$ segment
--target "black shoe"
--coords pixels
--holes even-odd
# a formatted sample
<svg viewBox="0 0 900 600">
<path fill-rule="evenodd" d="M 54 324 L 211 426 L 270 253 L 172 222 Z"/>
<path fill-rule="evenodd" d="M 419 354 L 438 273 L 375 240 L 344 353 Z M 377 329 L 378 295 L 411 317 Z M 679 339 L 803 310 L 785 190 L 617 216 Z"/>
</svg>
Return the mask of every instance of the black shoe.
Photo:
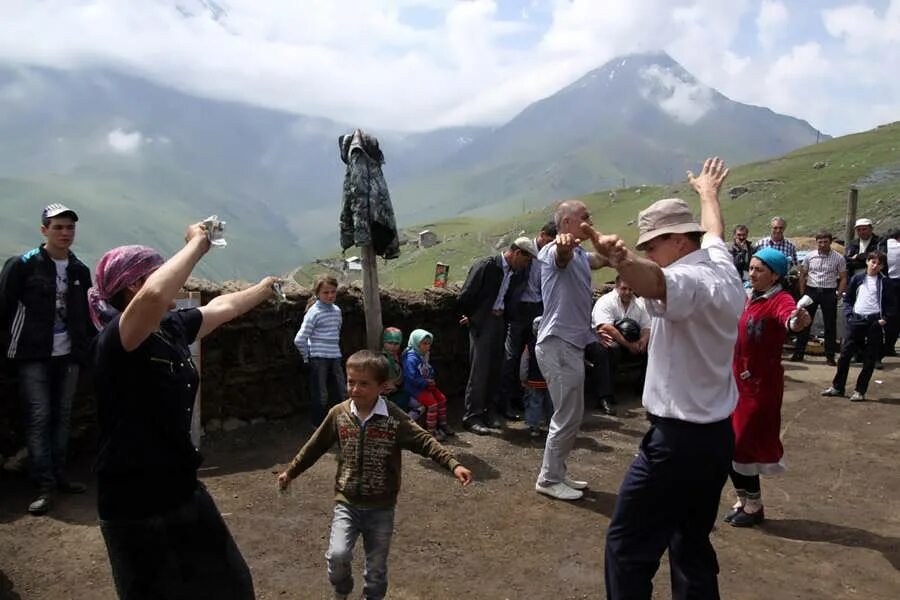
<svg viewBox="0 0 900 600">
<path fill-rule="evenodd" d="M 464 428 L 468 431 L 481 436 L 491 435 L 492 431 L 483 424 L 476 421 L 467 421 L 463 423 Z"/>
<path fill-rule="evenodd" d="M 599 404 L 601 411 L 610 416 L 617 416 L 617 411 L 616 404 L 615 400 L 610 397 L 605 397 L 600 399 Z"/>
<path fill-rule="evenodd" d="M 504 413 L 505 420 L 515 422 L 522 420 L 522 415 L 517 412 L 513 410 L 509 410 Z"/>
<path fill-rule="evenodd" d="M 726 523 L 731 523 L 735 517 L 737 515 L 742 512 L 742 507 L 733 507 L 724 515 L 723 520 Z"/>
<path fill-rule="evenodd" d="M 52 499 L 52 495 L 47 492 L 43 492 L 28 506 L 28 512 L 33 515 L 37 516 L 45 514 L 49 511 Z"/>
<path fill-rule="evenodd" d="M 834 357 L 827 357 L 826 360 L 826 365 L 834 367 L 838 365 L 837 364 Z"/>
<path fill-rule="evenodd" d="M 796 353 L 795 353 L 787 360 L 790 362 L 803 362 L 804 360 L 804 355 Z"/>
<path fill-rule="evenodd" d="M 760 524 L 764 521 L 764 511 L 762 507 L 759 510 L 753 513 L 748 513 L 741 509 L 729 522 L 732 527 L 751 527 Z"/>
<path fill-rule="evenodd" d="M 74 481 L 64 480 L 57 483 L 56 488 L 60 492 L 68 494 L 82 494 L 87 490 L 87 486 L 85 484 Z"/>
<path fill-rule="evenodd" d="M 483 419 L 487 428 L 494 429 L 502 429 L 503 425 L 502 421 L 498 417 L 494 416 L 488 416 Z"/>
</svg>

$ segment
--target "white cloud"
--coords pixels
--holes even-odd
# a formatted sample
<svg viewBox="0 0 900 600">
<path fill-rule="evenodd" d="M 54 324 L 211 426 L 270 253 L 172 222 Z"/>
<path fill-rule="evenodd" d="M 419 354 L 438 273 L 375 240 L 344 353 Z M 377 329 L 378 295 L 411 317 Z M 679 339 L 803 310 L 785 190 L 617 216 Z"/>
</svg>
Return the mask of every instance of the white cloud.
<svg viewBox="0 0 900 600">
<path fill-rule="evenodd" d="M 107 135 L 107 142 L 109 146 L 114 152 L 125 155 L 133 155 L 137 153 L 144 141 L 143 135 L 138 131 L 126 131 L 120 128 L 110 131 Z"/>
<path fill-rule="evenodd" d="M 0 4 L 0 63 L 72 68 L 97 66 L 117 69 L 194 94 L 242 102 L 379 129 L 421 130 L 450 125 L 499 123 L 614 57 L 625 53 L 666 50 L 701 81 L 735 99 L 764 105 L 812 120 L 831 133 L 874 124 L 866 107 L 877 102 L 894 105 L 885 95 L 900 91 L 894 82 L 869 85 L 849 104 L 830 109 L 811 108 L 806 99 L 810 85 L 826 97 L 834 95 L 835 81 L 857 81 L 859 65 L 843 55 L 869 62 L 864 80 L 875 82 L 877 70 L 897 66 L 900 29 L 900 0 L 880 12 L 865 2 L 818 12 L 817 4 L 788 4 L 780 0 L 733 0 L 724 11 L 720 0 L 631 0 L 627 3 L 580 0 L 520 1 L 518 10 L 509 11 L 495 0 L 354 0 L 352 4 L 323 0 L 149 0 L 134 3 L 111 0 L 3 0 Z M 813 44 L 819 47 L 813 75 L 790 66 L 812 58 L 793 51 Z M 827 35 L 817 40 L 796 24 L 821 18 Z M 764 52 L 746 47 L 747 38 L 768 45 Z M 783 56 L 773 53 L 781 44 L 792 49 Z M 775 90 L 759 82 L 778 82 Z"/>
<path fill-rule="evenodd" d="M 778 0 L 764 0 L 761 5 L 756 21 L 757 31 L 757 37 L 762 47 L 766 49 L 772 48 L 776 42 L 783 34 L 789 20 L 788 10 L 782 2 Z"/>
<path fill-rule="evenodd" d="M 641 76 L 647 84 L 641 91 L 642 95 L 649 100 L 655 101 L 661 109 L 677 120 L 687 125 L 693 124 L 705 115 L 713 106 L 712 90 L 705 85 L 692 81 L 685 81 L 670 71 L 654 66 L 642 70 Z"/>
<path fill-rule="evenodd" d="M 824 26 L 830 35 L 844 40 L 846 49 L 851 53 L 858 54 L 867 52 L 900 42 L 900 1 L 892 0 L 883 17 L 878 15 L 874 8 L 860 4 L 849 5 L 823 11 L 822 16 Z"/>
</svg>

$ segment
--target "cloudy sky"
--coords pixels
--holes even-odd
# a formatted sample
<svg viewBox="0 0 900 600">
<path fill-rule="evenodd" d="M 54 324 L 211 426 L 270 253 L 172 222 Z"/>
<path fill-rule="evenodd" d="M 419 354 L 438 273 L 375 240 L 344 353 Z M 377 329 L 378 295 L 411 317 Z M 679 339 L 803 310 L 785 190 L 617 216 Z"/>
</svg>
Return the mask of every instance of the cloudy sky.
<svg viewBox="0 0 900 600">
<path fill-rule="evenodd" d="M 0 66 L 37 65 L 68 69 L 91 67 L 112 68 L 199 95 L 228 99 L 379 128 L 422 130 L 449 125 L 502 123 L 530 103 L 548 95 L 620 54 L 664 50 L 702 81 L 738 101 L 760 105 L 804 119 L 828 134 L 841 135 L 900 118 L 900 0 L 542 0 L 1 0 L 0 5 Z"/>
</svg>

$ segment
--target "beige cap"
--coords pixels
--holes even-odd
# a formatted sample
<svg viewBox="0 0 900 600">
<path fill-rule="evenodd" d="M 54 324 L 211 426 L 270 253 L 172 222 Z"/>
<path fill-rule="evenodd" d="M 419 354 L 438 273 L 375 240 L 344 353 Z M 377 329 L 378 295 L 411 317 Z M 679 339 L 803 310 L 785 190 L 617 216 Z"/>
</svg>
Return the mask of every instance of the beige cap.
<svg viewBox="0 0 900 600">
<path fill-rule="evenodd" d="M 538 252 L 536 247 L 533 241 L 527 237 L 523 236 L 515 239 L 513 243 L 514 246 L 530 254 L 531 256 L 536 258 L 538 256 Z"/>
<path fill-rule="evenodd" d="M 871 220 L 867 218 L 860 218 L 855 221 L 855 226 L 853 227 L 868 226 L 872 226 L 873 224 Z"/>
<path fill-rule="evenodd" d="M 638 221 L 639 235 L 636 247 L 640 251 L 643 245 L 655 238 L 664 234 L 679 233 L 704 232 L 705 230 L 696 222 L 688 204 L 683 200 L 676 198 L 670 198 L 657 201 L 646 209 L 640 212 Z"/>
</svg>

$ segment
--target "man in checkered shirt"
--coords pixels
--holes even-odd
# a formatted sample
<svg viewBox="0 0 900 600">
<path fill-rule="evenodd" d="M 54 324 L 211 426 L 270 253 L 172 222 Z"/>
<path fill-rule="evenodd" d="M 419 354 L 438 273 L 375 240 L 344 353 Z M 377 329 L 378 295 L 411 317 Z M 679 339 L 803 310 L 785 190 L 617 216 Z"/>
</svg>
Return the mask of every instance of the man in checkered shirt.
<svg viewBox="0 0 900 600">
<path fill-rule="evenodd" d="M 754 248 L 754 252 L 767 247 L 774 248 L 787 256 L 792 266 L 798 264 L 796 248 L 795 245 L 784 237 L 786 226 L 786 222 L 784 218 L 777 216 L 772 218 L 770 225 L 771 227 L 771 235 L 758 241 Z"/>
<path fill-rule="evenodd" d="M 816 235 L 817 250 L 806 255 L 800 266 L 799 293 L 808 295 L 814 302 L 806 308 L 813 319 L 818 308 L 822 309 L 824 329 L 824 340 L 826 361 L 829 366 L 836 366 L 835 355 L 837 350 L 836 337 L 836 322 L 838 301 L 847 289 L 848 275 L 846 260 L 842 255 L 831 248 L 832 234 L 828 232 L 821 232 Z M 791 361 L 800 362 L 804 360 L 804 356 L 812 325 L 798 334 Z"/>
</svg>

